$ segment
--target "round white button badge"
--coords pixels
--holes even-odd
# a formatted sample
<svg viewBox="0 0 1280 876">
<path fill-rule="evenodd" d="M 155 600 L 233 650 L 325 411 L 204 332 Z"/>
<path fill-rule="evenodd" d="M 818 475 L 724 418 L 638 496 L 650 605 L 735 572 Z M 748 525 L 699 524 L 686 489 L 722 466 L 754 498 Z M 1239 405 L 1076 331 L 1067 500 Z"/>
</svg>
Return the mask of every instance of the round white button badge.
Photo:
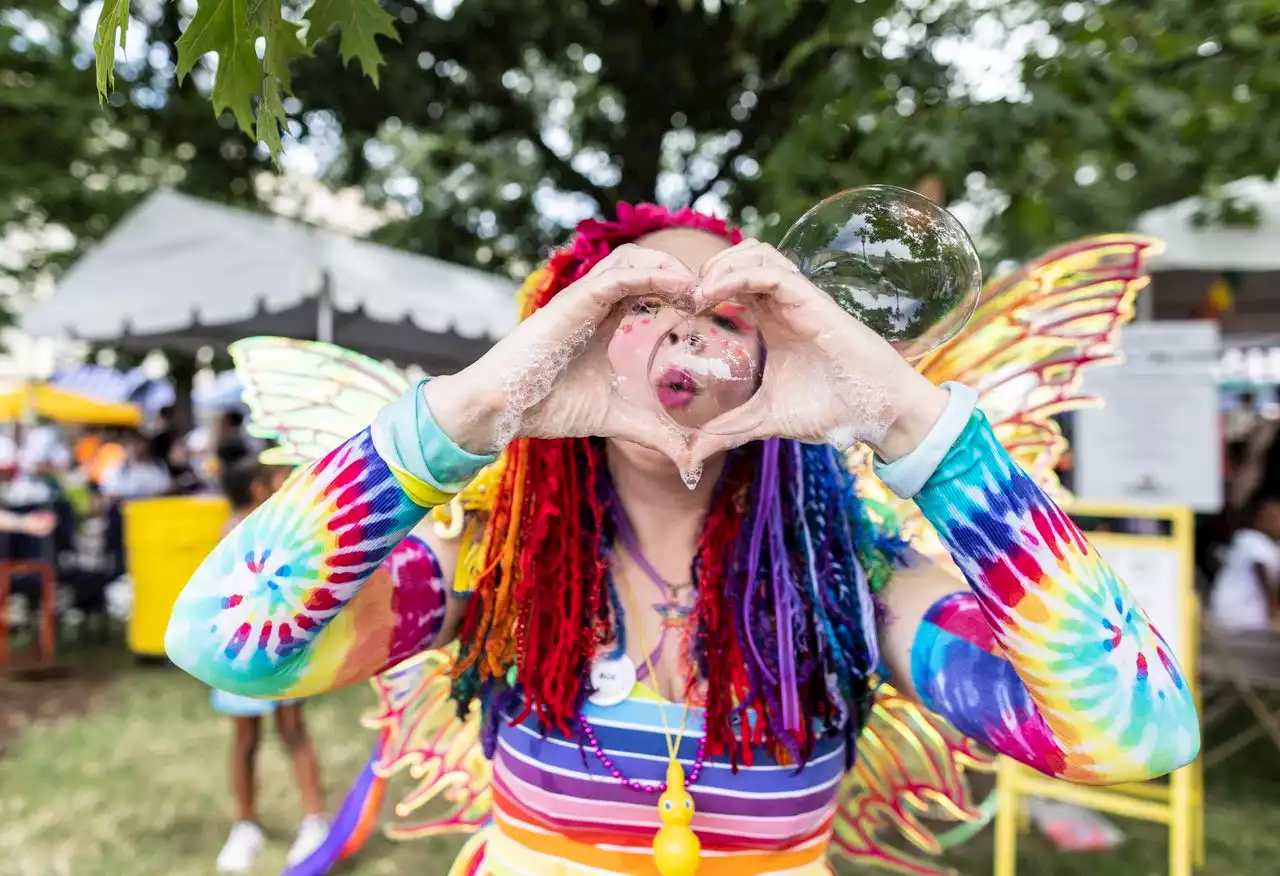
<svg viewBox="0 0 1280 876">
<path fill-rule="evenodd" d="M 598 656 L 592 661 L 590 675 L 593 692 L 588 699 L 591 704 L 601 707 L 610 707 L 625 701 L 629 696 L 637 681 L 637 669 L 632 659 L 625 654 L 617 658 Z"/>
</svg>

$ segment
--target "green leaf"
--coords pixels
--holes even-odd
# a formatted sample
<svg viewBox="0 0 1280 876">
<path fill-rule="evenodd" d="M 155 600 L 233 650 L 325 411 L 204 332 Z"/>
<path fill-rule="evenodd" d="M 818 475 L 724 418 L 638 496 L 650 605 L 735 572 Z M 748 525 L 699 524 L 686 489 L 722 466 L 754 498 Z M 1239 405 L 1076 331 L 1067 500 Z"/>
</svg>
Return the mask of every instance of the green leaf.
<svg viewBox="0 0 1280 876">
<path fill-rule="evenodd" d="M 195 17 L 177 41 L 178 56 L 177 73 L 180 83 L 190 71 L 198 59 L 206 53 L 213 52 L 218 55 L 218 65 L 210 98 L 216 114 L 230 108 L 240 128 L 248 135 L 254 136 L 254 121 L 252 98 L 260 93 L 262 86 L 262 68 L 255 51 L 254 29 L 250 25 L 247 12 L 247 0 L 200 0 Z"/>
<path fill-rule="evenodd" d="M 283 20 L 279 0 L 249 0 L 249 19 L 258 34 L 265 38 L 265 51 L 262 61 L 263 70 L 267 77 L 275 77 L 284 93 L 292 94 L 292 81 L 290 66 L 293 60 L 310 54 L 310 48 L 302 41 L 298 24 Z"/>
<path fill-rule="evenodd" d="M 118 46 L 123 49 L 126 43 L 129 13 L 129 0 L 104 0 L 98 21 L 94 43 L 97 89 L 100 101 L 104 100 L 114 87 L 114 63 L 118 32 Z"/>
<path fill-rule="evenodd" d="M 340 33 L 339 51 L 345 65 L 354 58 L 358 59 L 365 74 L 377 85 L 379 80 L 379 69 L 384 60 L 375 40 L 379 34 L 400 41 L 394 26 L 394 18 L 374 0 L 316 0 L 305 15 L 310 23 L 308 38 L 312 46 L 336 27 Z"/>
<path fill-rule="evenodd" d="M 281 132 L 288 124 L 288 115 L 284 107 L 283 95 L 292 93 L 291 61 L 309 53 L 309 49 L 300 37 L 299 26 L 282 18 L 279 0 L 249 0 L 248 15 L 255 34 L 264 37 L 265 49 L 262 61 L 263 74 L 260 98 L 257 110 L 256 139 L 266 145 L 274 162 L 278 163 L 282 145 Z"/>
<path fill-rule="evenodd" d="M 288 118 L 283 103 L 280 79 L 272 75 L 264 75 L 262 82 L 262 90 L 257 112 L 256 139 L 266 145 L 274 162 L 279 163 L 278 157 L 282 147 L 281 131 L 287 124 Z"/>
</svg>

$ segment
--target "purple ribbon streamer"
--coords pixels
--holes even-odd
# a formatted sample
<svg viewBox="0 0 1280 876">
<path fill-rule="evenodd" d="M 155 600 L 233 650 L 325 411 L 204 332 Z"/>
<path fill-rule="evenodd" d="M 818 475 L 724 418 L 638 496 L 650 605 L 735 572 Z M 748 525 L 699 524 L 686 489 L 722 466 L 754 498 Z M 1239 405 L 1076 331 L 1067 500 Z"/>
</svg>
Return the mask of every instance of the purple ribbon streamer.
<svg viewBox="0 0 1280 876">
<path fill-rule="evenodd" d="M 613 484 L 608 482 L 608 499 L 614 510 L 614 521 L 618 535 L 627 551 L 641 569 L 661 590 L 664 600 L 669 600 L 669 592 L 666 584 L 645 556 Z M 650 653 L 647 664 L 637 666 L 637 680 L 641 681 L 648 677 L 648 663 L 657 664 L 663 651 L 666 635 L 665 626 L 656 646 Z"/>
<path fill-rule="evenodd" d="M 769 513 L 771 576 L 774 592 L 780 691 L 783 729 L 792 733 L 798 733 L 800 726 L 800 710 L 798 696 L 798 683 L 795 662 L 794 630 L 793 625 L 796 607 L 794 603 L 796 585 L 786 553 L 781 505 L 776 499 L 776 491 L 775 498 L 770 504 Z"/>
<path fill-rule="evenodd" d="M 778 449 L 777 439 L 765 440 L 762 452 L 762 466 L 748 554 L 746 585 L 742 607 L 743 623 L 747 644 L 768 683 L 776 684 L 777 680 L 770 671 L 755 641 L 753 618 L 760 551 L 769 517 L 767 510 L 770 500 L 774 495 L 776 488 Z"/>
</svg>

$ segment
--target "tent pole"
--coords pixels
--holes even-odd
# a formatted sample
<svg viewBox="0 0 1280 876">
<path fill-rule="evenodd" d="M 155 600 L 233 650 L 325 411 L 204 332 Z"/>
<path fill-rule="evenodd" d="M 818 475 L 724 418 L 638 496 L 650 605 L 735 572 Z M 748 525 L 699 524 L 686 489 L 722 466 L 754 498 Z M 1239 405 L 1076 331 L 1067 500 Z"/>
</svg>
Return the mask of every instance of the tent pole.
<svg viewBox="0 0 1280 876">
<path fill-rule="evenodd" d="M 334 315 L 332 297 L 332 283 L 330 273 L 326 270 L 321 272 L 321 283 L 317 300 L 318 308 L 317 315 L 316 340 L 325 343 L 333 343 Z"/>
<path fill-rule="evenodd" d="M 1155 306 L 1155 284 L 1154 280 L 1149 280 L 1147 287 L 1141 290 L 1137 296 L 1135 312 L 1135 322 L 1149 322 L 1154 320 Z"/>
</svg>

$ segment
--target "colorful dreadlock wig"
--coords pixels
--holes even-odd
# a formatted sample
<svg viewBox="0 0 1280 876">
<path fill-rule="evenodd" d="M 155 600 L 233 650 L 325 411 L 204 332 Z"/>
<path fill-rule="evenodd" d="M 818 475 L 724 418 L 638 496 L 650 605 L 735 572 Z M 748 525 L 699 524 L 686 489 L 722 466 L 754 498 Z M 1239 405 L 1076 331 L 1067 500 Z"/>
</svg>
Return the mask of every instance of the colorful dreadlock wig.
<svg viewBox="0 0 1280 876">
<path fill-rule="evenodd" d="M 870 700 L 869 679 L 878 661 L 872 593 L 882 585 L 906 546 L 895 537 L 879 534 L 859 506 L 852 478 L 835 449 L 773 438 L 731 452 L 707 514 L 692 569 L 698 599 L 686 633 L 699 678 L 706 681 L 706 739 L 709 753 L 750 764 L 752 745 L 764 744 L 786 761 L 803 766 L 817 736 L 843 734 L 850 743 L 860 731 Z M 493 723 L 505 717 L 520 722 L 534 712 L 546 726 L 572 736 L 578 709 L 590 692 L 589 663 L 598 649 L 621 644 L 621 603 L 614 597 L 609 560 L 619 509 L 612 500 L 603 442 L 596 438 L 517 439 L 506 450 L 488 480 L 484 537 L 473 539 L 460 566 L 473 593 L 463 627 L 453 690 L 463 714 L 479 695 Z M 721 220 L 686 209 L 674 213 L 659 206 L 619 204 L 617 222 L 590 220 L 581 223 L 571 244 L 555 253 L 521 290 L 520 318 L 528 316 L 586 273 L 616 247 L 663 228 L 701 228 L 736 244 L 742 235 Z"/>
</svg>

